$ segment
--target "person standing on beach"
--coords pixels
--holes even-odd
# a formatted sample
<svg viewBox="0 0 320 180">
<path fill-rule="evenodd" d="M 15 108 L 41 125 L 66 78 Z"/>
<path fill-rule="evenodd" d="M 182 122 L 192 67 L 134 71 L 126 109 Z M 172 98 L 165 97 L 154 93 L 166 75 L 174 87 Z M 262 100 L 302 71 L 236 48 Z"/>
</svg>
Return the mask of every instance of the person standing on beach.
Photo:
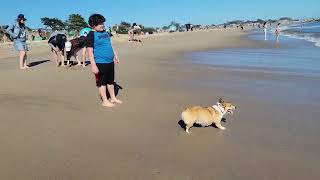
<svg viewBox="0 0 320 180">
<path fill-rule="evenodd" d="M 139 26 L 135 23 L 133 23 L 129 31 L 128 32 L 129 38 L 129 42 L 134 42 L 134 41 L 142 43 L 140 42 L 142 42 L 140 38 L 141 32 L 141 27 Z"/>
<path fill-rule="evenodd" d="M 27 60 L 26 62 L 27 56 L 28 47 L 27 44 L 27 32 L 25 24 L 26 19 L 27 20 L 23 14 L 19 14 L 17 19 L 16 22 L 7 28 L 6 31 L 11 37 L 13 39 L 14 45 L 16 51 L 19 52 L 20 65 L 20 69 L 23 70 L 30 68 L 27 65 Z"/>
<path fill-rule="evenodd" d="M 276 37 L 276 41 L 279 42 L 279 38 L 281 31 L 280 27 L 281 23 L 278 23 L 276 28 L 275 31 Z"/>
<path fill-rule="evenodd" d="M 134 22 L 133 25 L 129 28 L 128 33 L 129 38 L 129 42 L 133 42 L 134 40 L 134 28 L 133 28 L 135 24 Z"/>
<path fill-rule="evenodd" d="M 116 98 L 114 87 L 115 71 L 114 67 L 114 63 L 120 63 L 117 55 L 113 48 L 111 43 L 111 39 L 109 33 L 104 30 L 104 26 L 105 18 L 99 14 L 95 14 L 90 16 L 89 20 L 89 24 L 92 29 L 92 31 L 88 34 L 87 39 L 87 51 L 91 65 L 91 71 L 95 74 L 96 80 L 96 84 L 98 88 L 100 96 L 102 100 L 102 106 L 107 107 L 115 107 L 115 103 L 120 104 L 123 102 Z M 106 91 L 107 89 L 110 95 L 110 100 L 108 99 Z"/>
<path fill-rule="evenodd" d="M 134 36 L 137 38 L 135 39 L 136 41 L 141 43 L 142 42 L 140 37 L 141 35 L 141 27 L 135 23 L 133 23 L 133 30 Z"/>
<path fill-rule="evenodd" d="M 263 25 L 264 32 L 265 38 L 266 41 L 267 39 L 267 30 L 268 26 L 267 28 L 267 23 L 266 21 Z"/>
</svg>

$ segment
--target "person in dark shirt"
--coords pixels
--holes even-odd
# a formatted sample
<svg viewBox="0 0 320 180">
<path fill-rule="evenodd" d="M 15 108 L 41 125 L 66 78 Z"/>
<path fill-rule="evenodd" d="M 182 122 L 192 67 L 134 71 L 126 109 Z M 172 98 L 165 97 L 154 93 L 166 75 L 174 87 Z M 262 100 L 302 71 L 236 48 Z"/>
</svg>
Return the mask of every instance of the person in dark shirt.
<svg viewBox="0 0 320 180">
<path fill-rule="evenodd" d="M 56 31 L 52 33 L 49 38 L 48 43 L 51 49 L 51 51 L 53 54 L 54 58 L 56 62 L 56 65 L 58 68 L 59 64 L 59 59 L 61 62 L 61 66 L 65 66 L 64 62 L 64 58 L 65 58 L 63 54 L 65 49 L 65 44 L 67 41 L 67 37 L 65 32 L 60 31 Z"/>
<path fill-rule="evenodd" d="M 109 107 L 114 107 L 116 103 L 121 105 L 122 101 L 116 98 L 114 88 L 115 81 L 114 83 L 115 76 L 114 63 L 119 63 L 119 60 L 112 46 L 110 37 L 109 33 L 104 30 L 105 26 L 104 27 L 105 18 L 99 14 L 95 14 L 89 17 L 89 24 L 92 30 L 87 36 L 86 43 L 87 48 L 87 52 L 91 65 L 91 71 L 95 74 L 96 80 L 96 84 L 99 90 L 100 96 L 102 100 L 102 106 Z M 107 89 L 110 95 L 110 100 L 107 96 L 106 91 Z"/>
</svg>

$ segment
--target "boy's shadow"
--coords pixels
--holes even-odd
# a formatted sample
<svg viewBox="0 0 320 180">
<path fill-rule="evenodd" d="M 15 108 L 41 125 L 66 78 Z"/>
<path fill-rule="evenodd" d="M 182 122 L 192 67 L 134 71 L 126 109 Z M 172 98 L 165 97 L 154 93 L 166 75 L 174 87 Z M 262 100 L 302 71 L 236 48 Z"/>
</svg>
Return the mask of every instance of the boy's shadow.
<svg viewBox="0 0 320 180">
<path fill-rule="evenodd" d="M 51 61 L 49 60 L 39 60 L 41 61 L 36 61 L 29 63 L 29 65 L 27 66 L 32 67 L 37 66 L 44 63 Z"/>
<path fill-rule="evenodd" d="M 114 89 L 116 97 L 119 93 L 119 91 L 123 89 L 122 87 L 115 82 L 114 85 Z M 108 90 L 106 90 L 106 94 L 108 99 L 111 98 L 110 94 Z"/>
</svg>

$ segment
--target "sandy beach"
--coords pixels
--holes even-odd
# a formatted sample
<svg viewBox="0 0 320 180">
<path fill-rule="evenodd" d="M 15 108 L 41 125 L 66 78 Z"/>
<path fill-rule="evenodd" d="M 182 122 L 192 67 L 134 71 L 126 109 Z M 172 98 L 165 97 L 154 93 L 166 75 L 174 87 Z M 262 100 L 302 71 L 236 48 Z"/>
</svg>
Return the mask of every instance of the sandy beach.
<svg viewBox="0 0 320 180">
<path fill-rule="evenodd" d="M 100 105 L 97 88 L 89 67 L 56 68 L 54 62 L 50 61 L 49 50 L 46 44 L 30 47 L 28 61 L 36 65 L 26 72 L 18 70 L 18 58 L 6 47 L 0 47 L 0 178 L 6 180 L 63 180 L 140 179 L 227 180 L 245 179 L 272 180 L 318 179 L 320 173 L 319 153 L 320 149 L 318 128 L 320 124 L 316 115 L 319 109 L 318 105 L 277 103 L 272 101 L 272 94 L 278 92 L 268 92 L 268 102 L 245 91 L 234 90 L 234 82 L 248 79 L 281 81 L 298 78 L 290 75 L 279 76 L 251 71 L 236 71 L 225 68 L 216 68 L 193 63 L 184 55 L 189 52 L 242 47 L 258 48 L 272 45 L 248 40 L 245 32 L 234 30 L 213 30 L 205 32 L 201 31 L 149 36 L 140 44 L 115 39 L 114 47 L 119 53 L 120 63 L 116 68 L 116 82 L 124 88 L 119 95 L 124 104 L 112 109 L 104 108 Z M 179 124 L 181 111 L 187 106 L 196 105 L 208 106 L 215 104 L 219 97 L 232 101 L 239 107 L 234 116 L 227 116 L 223 125 L 227 128 L 224 132 L 213 127 L 192 129 L 190 134 L 186 134 Z M 309 78 L 299 77 L 298 79 L 305 82 L 320 82 Z M 258 87 L 246 87 L 249 89 Z"/>
</svg>

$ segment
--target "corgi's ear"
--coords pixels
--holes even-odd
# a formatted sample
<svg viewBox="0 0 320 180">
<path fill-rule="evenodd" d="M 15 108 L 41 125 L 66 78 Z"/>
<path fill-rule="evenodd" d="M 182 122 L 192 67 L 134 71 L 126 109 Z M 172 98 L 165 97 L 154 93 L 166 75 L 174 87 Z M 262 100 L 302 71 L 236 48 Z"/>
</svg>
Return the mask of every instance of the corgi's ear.
<svg viewBox="0 0 320 180">
<path fill-rule="evenodd" d="M 224 103 L 224 102 L 222 98 L 219 98 L 219 103 Z"/>
</svg>

